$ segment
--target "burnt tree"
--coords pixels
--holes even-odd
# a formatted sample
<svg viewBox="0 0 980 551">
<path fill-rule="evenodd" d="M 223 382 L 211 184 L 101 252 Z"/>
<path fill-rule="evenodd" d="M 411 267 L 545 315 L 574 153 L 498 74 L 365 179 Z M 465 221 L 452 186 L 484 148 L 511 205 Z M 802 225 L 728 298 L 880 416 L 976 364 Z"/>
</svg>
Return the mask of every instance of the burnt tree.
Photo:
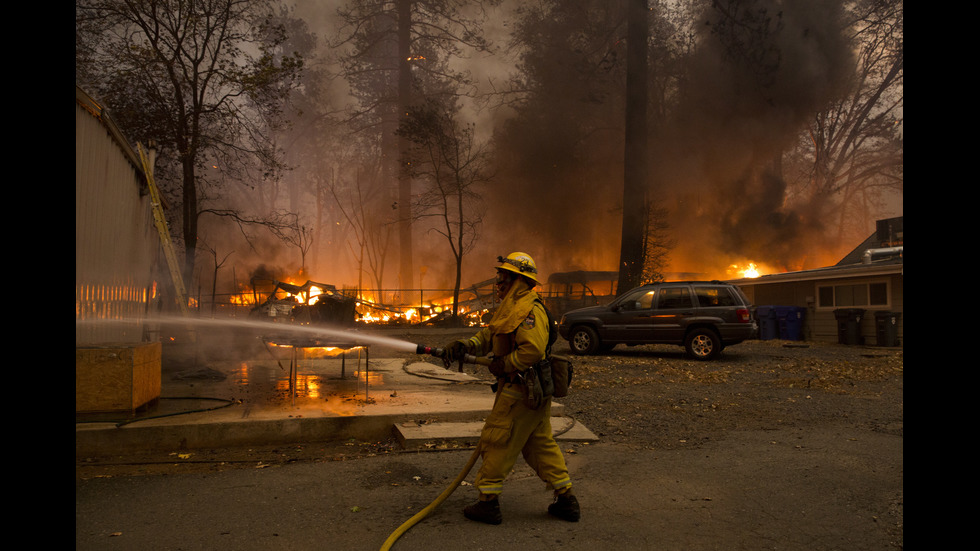
<svg viewBox="0 0 980 551">
<path fill-rule="evenodd" d="M 629 0 L 628 11 L 627 60 L 623 205 L 621 244 L 619 269 L 618 294 L 638 286 L 643 275 L 646 253 L 646 235 L 648 201 L 647 194 L 647 39 L 649 34 L 647 0 Z"/>
</svg>

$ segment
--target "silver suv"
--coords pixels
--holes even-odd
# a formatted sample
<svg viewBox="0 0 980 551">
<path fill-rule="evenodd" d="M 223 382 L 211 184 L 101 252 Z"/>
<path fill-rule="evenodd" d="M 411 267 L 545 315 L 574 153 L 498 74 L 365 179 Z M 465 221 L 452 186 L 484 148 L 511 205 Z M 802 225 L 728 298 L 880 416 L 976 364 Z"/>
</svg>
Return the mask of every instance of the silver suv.
<svg viewBox="0 0 980 551">
<path fill-rule="evenodd" d="M 694 281 L 690 282 L 670 282 L 649 284 L 630 290 L 607 305 L 590 307 L 569 311 L 562 316 L 559 328 L 559 335 L 568 341 L 572 354 L 587 355 L 611 349 L 618 344 L 634 345 L 649 344 L 674 344 L 684 346 L 691 357 L 701 360 L 714 359 L 725 346 L 736 344 L 756 336 L 758 328 L 749 301 L 738 287 L 719 281 Z"/>
</svg>

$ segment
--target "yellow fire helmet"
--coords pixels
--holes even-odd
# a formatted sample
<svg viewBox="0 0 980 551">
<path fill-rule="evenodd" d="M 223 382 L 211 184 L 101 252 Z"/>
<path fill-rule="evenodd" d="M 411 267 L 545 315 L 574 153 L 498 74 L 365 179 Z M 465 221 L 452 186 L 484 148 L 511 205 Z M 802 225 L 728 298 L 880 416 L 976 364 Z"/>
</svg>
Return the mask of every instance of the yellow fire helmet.
<svg viewBox="0 0 980 551">
<path fill-rule="evenodd" d="M 496 268 L 513 272 L 528 278 L 539 284 L 537 268 L 534 261 L 528 254 L 521 252 L 514 252 L 505 257 L 498 256 L 497 260 L 502 264 Z"/>
</svg>

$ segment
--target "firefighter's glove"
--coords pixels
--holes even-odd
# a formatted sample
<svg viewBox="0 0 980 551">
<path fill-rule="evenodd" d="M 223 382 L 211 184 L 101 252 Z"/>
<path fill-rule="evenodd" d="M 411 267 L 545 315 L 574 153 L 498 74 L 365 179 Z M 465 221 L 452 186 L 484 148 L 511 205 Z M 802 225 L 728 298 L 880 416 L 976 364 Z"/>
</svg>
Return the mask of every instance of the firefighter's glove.
<svg viewBox="0 0 980 551">
<path fill-rule="evenodd" d="M 500 378 L 505 376 L 505 368 L 504 359 L 501 357 L 497 357 L 492 360 L 488 367 L 489 370 L 495 377 Z"/>
<path fill-rule="evenodd" d="M 466 345 L 460 341 L 455 341 L 443 347 L 443 354 L 442 358 L 446 366 L 449 366 L 455 362 L 462 362 L 464 356 L 468 350 Z"/>
</svg>

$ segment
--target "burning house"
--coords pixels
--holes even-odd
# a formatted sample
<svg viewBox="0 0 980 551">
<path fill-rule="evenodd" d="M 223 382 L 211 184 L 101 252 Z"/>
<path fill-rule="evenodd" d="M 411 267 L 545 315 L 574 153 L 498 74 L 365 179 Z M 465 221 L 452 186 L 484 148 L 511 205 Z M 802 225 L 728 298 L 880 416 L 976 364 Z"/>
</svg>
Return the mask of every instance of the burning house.
<svg viewBox="0 0 980 551">
<path fill-rule="evenodd" d="M 780 273 L 731 281 L 742 289 L 760 312 L 765 313 L 769 305 L 789 307 L 797 313 L 801 325 L 799 339 L 806 340 L 839 342 L 843 344 L 874 344 L 880 346 L 899 346 L 903 337 L 904 281 L 903 216 L 877 221 L 876 231 L 835 265 L 817 269 Z M 760 319 L 760 327 L 765 328 L 765 319 Z"/>
</svg>

